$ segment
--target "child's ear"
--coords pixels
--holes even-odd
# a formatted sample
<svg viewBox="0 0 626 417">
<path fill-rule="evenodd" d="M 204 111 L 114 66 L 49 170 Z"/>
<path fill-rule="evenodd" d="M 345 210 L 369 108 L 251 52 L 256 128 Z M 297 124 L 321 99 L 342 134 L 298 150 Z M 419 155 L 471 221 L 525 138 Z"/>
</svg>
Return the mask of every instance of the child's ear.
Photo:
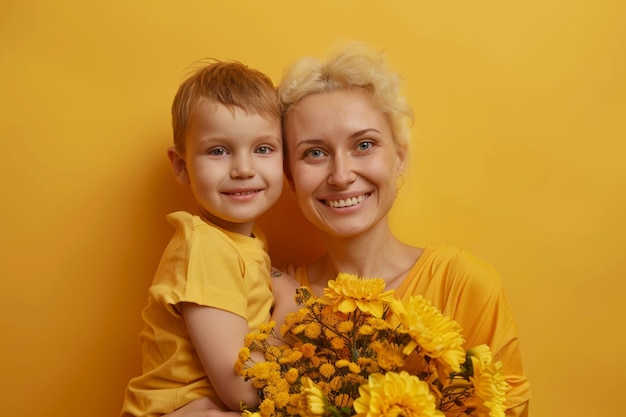
<svg viewBox="0 0 626 417">
<path fill-rule="evenodd" d="M 174 176 L 178 182 L 182 185 L 189 185 L 190 183 L 189 175 L 187 170 L 186 163 L 184 159 L 176 148 L 177 147 L 171 146 L 167 152 L 168 157 L 171 163 L 172 169 Z"/>
</svg>

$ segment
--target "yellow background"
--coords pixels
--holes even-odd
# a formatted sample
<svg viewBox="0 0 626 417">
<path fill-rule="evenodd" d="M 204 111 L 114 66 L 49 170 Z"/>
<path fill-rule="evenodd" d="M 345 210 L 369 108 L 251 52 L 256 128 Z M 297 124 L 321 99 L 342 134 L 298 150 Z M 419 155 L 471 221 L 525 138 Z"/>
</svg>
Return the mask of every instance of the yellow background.
<svg viewBox="0 0 626 417">
<path fill-rule="evenodd" d="M 530 414 L 537 417 L 618 415 L 621 411 L 621 383 L 624 373 L 624 274 L 626 167 L 626 3 L 617 0 L 443 1 L 153 1 L 4 1 L 0 5 L 1 257 L 1 416 L 115 416 L 119 411 L 124 385 L 140 369 L 137 335 L 141 327 L 140 314 L 156 264 L 172 231 L 163 218 L 167 212 L 191 207 L 186 191 L 174 183 L 164 151 L 170 143 L 169 108 L 174 93 L 190 64 L 204 57 L 241 60 L 279 80 L 283 66 L 303 54 L 321 55 L 333 39 L 342 37 L 363 40 L 387 51 L 391 63 L 406 79 L 406 92 L 416 112 L 412 161 L 391 222 L 400 237 L 416 245 L 445 243 L 464 247 L 499 267 L 519 325 L 526 368 L 535 392 Z M 306 261 L 319 251 L 288 195 L 264 220 L 276 261 Z M 284 229 L 288 218 L 297 224 Z"/>
</svg>

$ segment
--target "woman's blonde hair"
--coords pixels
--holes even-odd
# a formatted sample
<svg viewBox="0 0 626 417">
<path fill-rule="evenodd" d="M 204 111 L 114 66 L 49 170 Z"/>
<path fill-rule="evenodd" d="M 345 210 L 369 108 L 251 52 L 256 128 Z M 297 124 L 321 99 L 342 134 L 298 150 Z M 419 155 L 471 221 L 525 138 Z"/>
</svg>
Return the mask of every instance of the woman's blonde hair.
<svg viewBox="0 0 626 417">
<path fill-rule="evenodd" d="M 303 98 L 309 95 L 340 90 L 358 88 L 370 93 L 376 105 L 389 118 L 395 143 L 398 148 L 408 150 L 410 139 L 409 129 L 414 120 L 413 111 L 400 91 L 401 76 L 388 66 L 384 52 L 375 49 L 363 43 L 354 41 L 345 41 L 334 45 L 327 57 L 324 61 L 311 57 L 304 57 L 286 68 L 278 88 L 281 110 L 284 124 L 290 108 Z"/>
</svg>

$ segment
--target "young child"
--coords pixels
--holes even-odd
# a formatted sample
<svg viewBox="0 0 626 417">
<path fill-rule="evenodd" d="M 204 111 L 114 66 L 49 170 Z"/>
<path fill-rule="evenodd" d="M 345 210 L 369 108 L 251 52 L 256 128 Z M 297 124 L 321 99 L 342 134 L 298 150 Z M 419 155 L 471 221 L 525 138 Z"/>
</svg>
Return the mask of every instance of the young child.
<svg viewBox="0 0 626 417">
<path fill-rule="evenodd" d="M 234 373 L 233 366 L 246 334 L 269 320 L 273 301 L 270 274 L 271 265 L 263 235 L 254 225 L 255 219 L 273 205 L 280 196 L 283 184 L 282 143 L 279 105 L 275 87 L 267 76 L 238 62 L 213 62 L 199 70 L 180 85 L 172 106 L 174 144 L 167 152 L 174 174 L 179 183 L 190 187 L 199 207 L 199 215 L 182 212 L 171 213 L 166 219 L 177 229 L 164 253 L 149 291 L 148 303 L 141 314 L 146 324 L 140 335 L 143 358 L 143 375 L 132 379 L 127 387 L 121 416 L 159 416 L 173 411 L 194 399 L 206 396 L 225 409 L 239 410 L 240 400 L 250 404 L 258 403 L 257 390 Z"/>
</svg>

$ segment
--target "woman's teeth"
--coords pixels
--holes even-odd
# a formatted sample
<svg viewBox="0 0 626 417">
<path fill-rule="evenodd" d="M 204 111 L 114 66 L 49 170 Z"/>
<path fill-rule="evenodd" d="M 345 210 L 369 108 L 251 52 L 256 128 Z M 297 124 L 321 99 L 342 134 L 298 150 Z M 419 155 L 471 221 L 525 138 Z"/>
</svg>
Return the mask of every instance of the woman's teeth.
<svg viewBox="0 0 626 417">
<path fill-rule="evenodd" d="M 367 199 L 369 195 L 360 195 L 362 196 L 345 199 L 333 200 L 334 201 L 328 200 L 324 200 L 325 204 L 331 207 L 340 208 L 353 206 L 357 204 L 361 203 Z"/>
</svg>

